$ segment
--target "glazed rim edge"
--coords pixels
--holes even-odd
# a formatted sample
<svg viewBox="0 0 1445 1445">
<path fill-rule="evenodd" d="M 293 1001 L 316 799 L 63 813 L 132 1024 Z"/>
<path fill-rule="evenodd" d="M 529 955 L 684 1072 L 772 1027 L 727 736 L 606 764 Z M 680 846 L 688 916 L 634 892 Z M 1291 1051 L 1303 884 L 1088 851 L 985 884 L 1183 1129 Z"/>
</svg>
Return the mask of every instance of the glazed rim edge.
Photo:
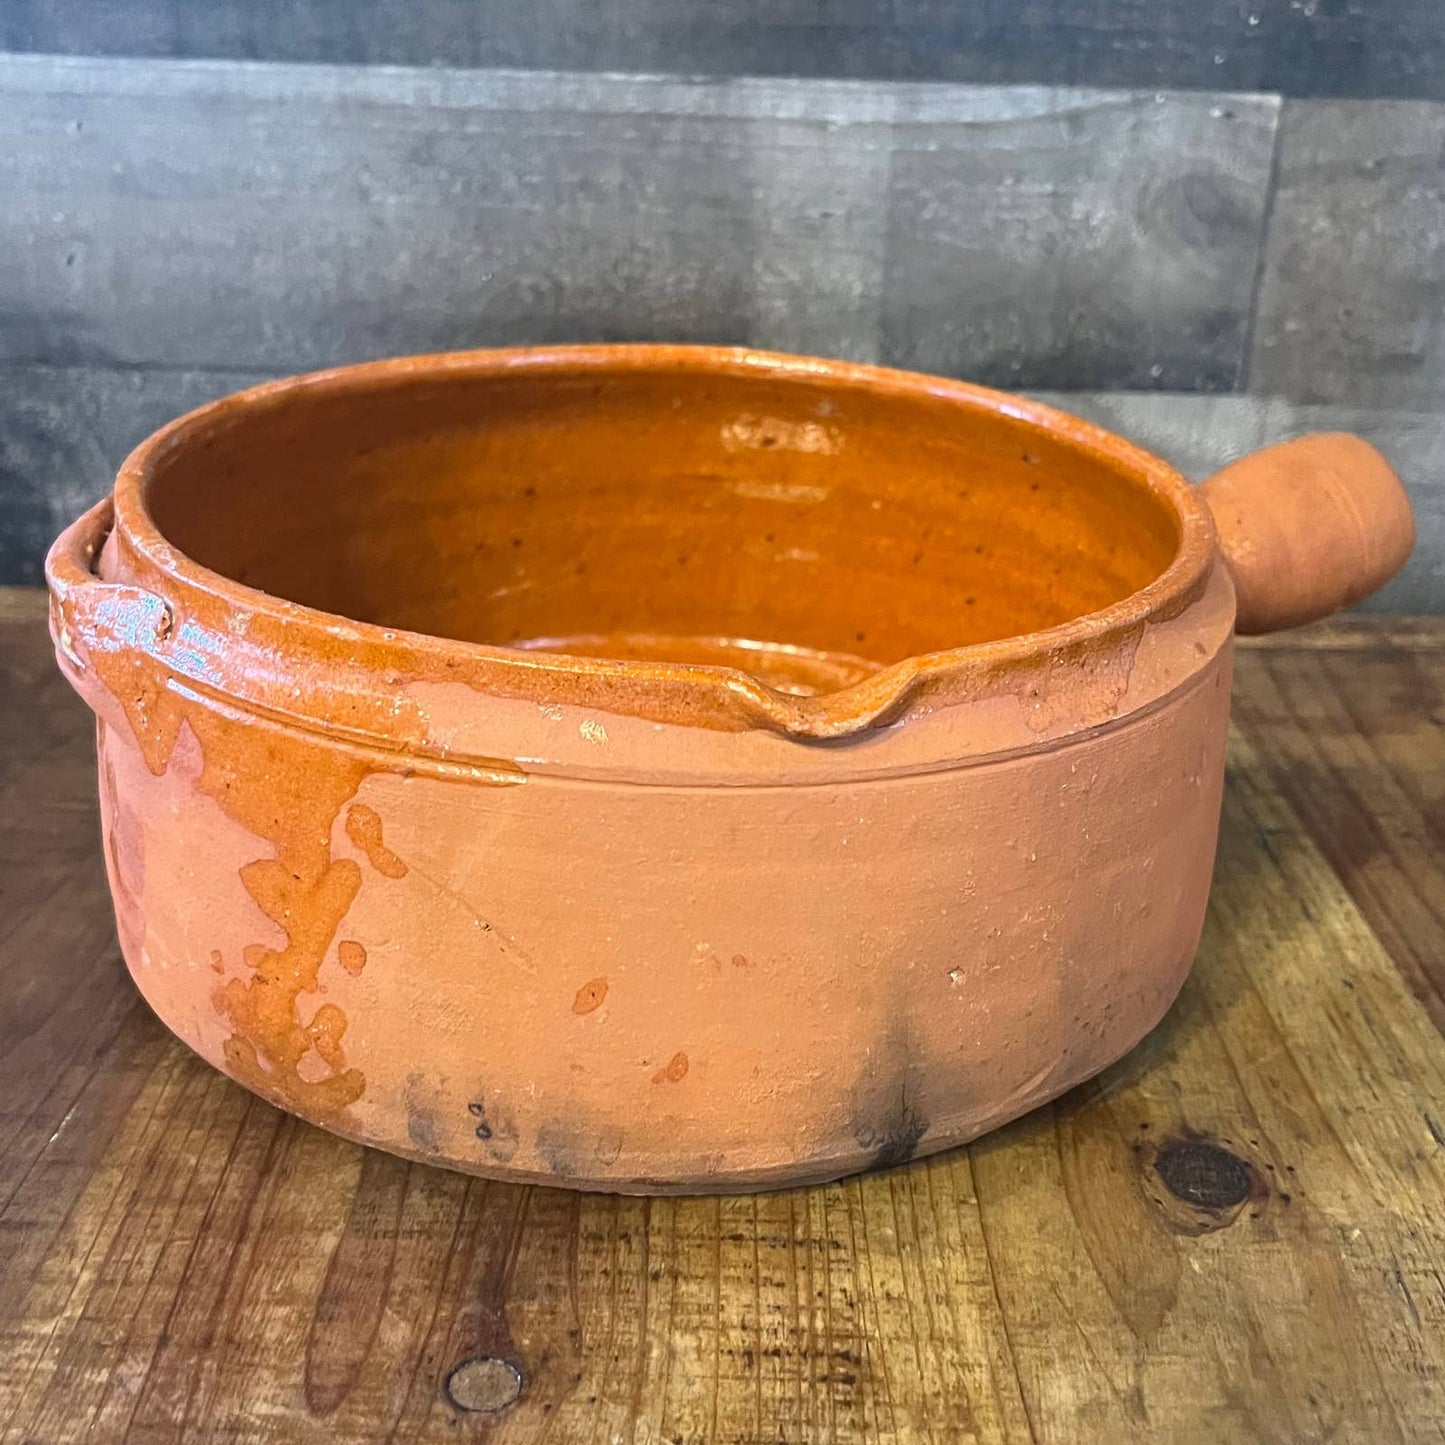
<svg viewBox="0 0 1445 1445">
<path fill-rule="evenodd" d="M 740 730 L 762 728 L 802 743 L 846 740 L 896 720 L 922 699 L 997 692 L 1012 677 L 1081 655 L 1097 657 L 1134 645 L 1147 626 L 1177 618 L 1205 592 L 1216 558 L 1214 525 L 1206 503 L 1180 473 L 1159 458 L 1101 427 L 1033 400 L 973 384 L 862 364 L 718 346 L 585 345 L 459 352 L 388 359 L 279 379 L 218 399 L 176 419 L 142 442 L 120 467 L 114 491 L 115 524 L 128 548 L 164 586 L 166 604 L 184 612 L 191 597 L 271 625 L 291 657 L 335 655 L 338 639 L 354 642 L 397 673 L 433 677 L 461 666 L 478 690 L 535 701 L 591 684 L 605 700 L 584 705 L 659 720 L 640 698 L 663 695 L 673 700 L 659 710 L 665 722 Z M 1180 531 L 1173 560 L 1153 581 L 1109 606 L 1043 630 L 906 657 L 845 688 L 809 698 L 780 693 L 739 667 L 598 658 L 461 641 L 359 621 L 265 593 L 203 566 L 167 541 L 148 510 L 148 483 L 163 462 L 217 425 L 240 426 L 302 393 L 380 392 L 453 377 L 496 377 L 525 371 L 566 377 L 649 373 L 748 376 L 816 383 L 901 398 L 927 398 L 1033 426 L 1150 492 L 1171 508 Z M 219 690 L 237 704 L 261 703 L 242 685 Z M 396 743 L 377 737 L 377 746 L 394 751 Z"/>
</svg>

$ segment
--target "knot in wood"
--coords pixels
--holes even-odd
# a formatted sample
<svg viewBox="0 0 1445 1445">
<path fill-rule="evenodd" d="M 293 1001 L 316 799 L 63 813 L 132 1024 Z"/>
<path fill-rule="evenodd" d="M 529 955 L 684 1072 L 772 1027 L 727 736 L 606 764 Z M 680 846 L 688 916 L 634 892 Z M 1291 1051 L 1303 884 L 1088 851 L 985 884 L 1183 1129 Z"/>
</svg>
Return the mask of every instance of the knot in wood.
<svg viewBox="0 0 1445 1445">
<path fill-rule="evenodd" d="M 1227 1209 L 1242 1203 L 1250 1194 L 1253 1180 L 1249 1166 L 1235 1154 L 1217 1145 L 1198 1140 L 1173 1142 L 1164 1147 L 1156 1158 L 1155 1169 L 1168 1190 L 1179 1199 L 1196 1207 L 1213 1210 Z"/>
</svg>

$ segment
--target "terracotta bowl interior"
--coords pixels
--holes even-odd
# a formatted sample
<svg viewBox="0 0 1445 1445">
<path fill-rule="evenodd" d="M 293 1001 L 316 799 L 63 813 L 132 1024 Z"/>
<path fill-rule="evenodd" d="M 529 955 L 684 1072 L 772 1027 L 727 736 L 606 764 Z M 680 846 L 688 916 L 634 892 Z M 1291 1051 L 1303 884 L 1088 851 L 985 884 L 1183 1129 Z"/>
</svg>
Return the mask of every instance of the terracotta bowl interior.
<svg viewBox="0 0 1445 1445">
<path fill-rule="evenodd" d="M 463 640 L 603 656 L 734 663 L 784 691 L 826 692 L 906 657 L 1045 629 L 1117 603 L 1164 573 L 1180 547 L 1181 522 L 1169 499 L 1100 454 L 985 403 L 931 394 L 924 385 L 884 390 L 821 376 L 580 367 L 398 374 L 364 387 L 294 386 L 224 413 L 157 454 L 143 496 L 158 532 L 196 562 L 243 585 L 354 620 Z"/>
</svg>

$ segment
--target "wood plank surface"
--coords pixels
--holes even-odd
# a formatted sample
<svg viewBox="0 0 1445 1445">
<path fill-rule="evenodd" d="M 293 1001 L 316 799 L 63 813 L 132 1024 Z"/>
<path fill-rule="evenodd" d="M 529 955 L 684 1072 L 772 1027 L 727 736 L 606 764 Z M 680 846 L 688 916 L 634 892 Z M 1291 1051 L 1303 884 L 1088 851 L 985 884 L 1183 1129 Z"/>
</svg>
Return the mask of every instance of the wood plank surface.
<svg viewBox="0 0 1445 1445">
<path fill-rule="evenodd" d="M 1252 389 L 1303 401 L 1438 410 L 1445 398 L 1445 106 L 1436 104 L 1333 102 L 1290 103 L 1282 114 L 1276 184 L 1260 288 L 1249 382 Z"/>
<path fill-rule="evenodd" d="M 0 56 L 0 359 L 26 362 L 289 372 L 382 354 L 558 340 L 724 341 L 886 360 L 919 360 L 1019 385 L 1228 389 L 1243 367 L 1278 103 L 1267 97 L 770 80 L 696 81 L 614 76 Z"/>
<path fill-rule="evenodd" d="M 88 716 L 52 671 L 38 593 L 0 592 L 0 1441 L 623 1441 L 1424 1441 L 1445 1439 L 1445 1050 L 1442 1034 L 1445 621 L 1352 620 L 1241 649 L 1231 762 L 1209 922 L 1197 964 L 1178 1003 L 1151 1038 L 1100 1078 L 963 1151 L 825 1188 L 744 1198 L 643 1201 L 496 1185 L 390 1159 L 292 1121 L 199 1063 L 152 1019 L 128 983 L 114 943 L 98 846 Z"/>
<path fill-rule="evenodd" d="M 1294 95 L 1445 97 L 1445 45 L 1436 0 L 1259 0 L 1246 4 L 1169 0 L 852 0 L 662 0 L 533 0 L 526 5 L 493 0 L 305 0 L 206 0 L 129 0 L 123 7 L 110 0 L 9 0 L 0 10 L 0 48 L 19 51 L 336 62 L 810 76 L 1268 90 Z"/>
</svg>

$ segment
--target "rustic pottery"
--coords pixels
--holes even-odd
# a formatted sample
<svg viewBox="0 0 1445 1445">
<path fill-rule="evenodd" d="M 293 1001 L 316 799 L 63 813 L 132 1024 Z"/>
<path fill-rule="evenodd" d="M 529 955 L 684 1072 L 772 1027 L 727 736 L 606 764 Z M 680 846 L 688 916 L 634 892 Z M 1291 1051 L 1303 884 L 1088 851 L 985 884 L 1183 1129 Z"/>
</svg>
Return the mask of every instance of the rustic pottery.
<svg viewBox="0 0 1445 1445">
<path fill-rule="evenodd" d="M 1119 1057 L 1157 1022 L 1184 980 L 1201 931 L 1220 808 L 1233 631 L 1287 627 L 1353 603 L 1397 571 L 1413 544 L 1411 513 L 1396 477 L 1364 441 L 1316 435 L 1240 461 L 1195 490 L 1161 461 L 1096 427 L 1017 397 L 924 376 L 725 348 L 585 347 L 400 359 L 284 381 L 225 399 L 170 424 L 128 458 L 110 498 L 65 531 L 47 559 L 59 664 L 96 713 L 105 854 L 126 963 L 155 1012 L 200 1055 L 272 1102 L 355 1140 L 477 1174 L 634 1192 L 731 1190 L 823 1179 L 957 1145 L 1060 1093 Z"/>
</svg>

